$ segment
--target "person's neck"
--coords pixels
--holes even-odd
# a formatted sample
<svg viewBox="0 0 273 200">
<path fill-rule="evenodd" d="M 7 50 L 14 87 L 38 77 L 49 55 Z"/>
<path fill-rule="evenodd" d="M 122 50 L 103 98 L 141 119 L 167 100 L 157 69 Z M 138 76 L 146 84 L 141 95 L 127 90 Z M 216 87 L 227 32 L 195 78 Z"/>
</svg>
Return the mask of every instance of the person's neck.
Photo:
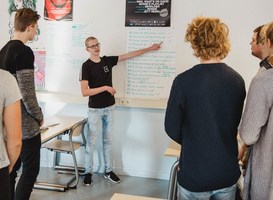
<svg viewBox="0 0 273 200">
<path fill-rule="evenodd" d="M 263 55 L 262 53 L 261 60 L 263 60 L 268 57 L 268 56 L 273 55 L 273 49 L 268 50 L 265 54 L 264 52 Z"/>
<path fill-rule="evenodd" d="M 208 60 L 200 59 L 200 63 L 203 64 L 217 63 L 220 63 L 221 61 L 222 60 L 218 57 L 216 58 L 212 58 Z"/>
<path fill-rule="evenodd" d="M 251 52 L 252 55 L 257 58 L 261 60 L 263 59 L 263 56 L 261 52 L 257 52 L 255 53 Z"/>
<path fill-rule="evenodd" d="M 90 61 L 91 60 L 96 63 L 100 62 L 101 60 L 100 56 L 99 55 L 97 56 L 91 55 L 90 57 Z"/>
<path fill-rule="evenodd" d="M 19 40 L 23 42 L 25 45 L 28 41 L 28 40 L 26 36 L 20 33 L 16 33 L 15 31 L 13 38 L 12 36 L 12 40 Z"/>
</svg>

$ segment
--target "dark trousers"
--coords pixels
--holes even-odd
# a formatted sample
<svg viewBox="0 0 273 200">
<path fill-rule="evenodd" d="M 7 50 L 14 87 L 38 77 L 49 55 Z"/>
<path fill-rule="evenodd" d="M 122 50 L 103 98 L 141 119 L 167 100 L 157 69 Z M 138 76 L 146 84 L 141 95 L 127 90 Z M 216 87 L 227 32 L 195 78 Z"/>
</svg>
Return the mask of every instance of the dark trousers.
<svg viewBox="0 0 273 200">
<path fill-rule="evenodd" d="M 10 194 L 10 179 L 8 169 L 8 167 L 7 167 L 0 169 L 0 199 L 6 200 L 10 200 L 11 199 Z"/>
<path fill-rule="evenodd" d="M 41 137 L 39 133 L 38 135 L 34 137 L 29 139 L 23 140 L 21 153 L 19 158 L 14 167 L 10 175 L 11 187 L 11 199 L 18 200 L 29 200 L 34 184 L 39 173 L 40 165 L 40 155 L 41 141 Z M 15 191 L 15 180 L 17 176 L 17 172 L 20 168 L 22 164 L 22 172 L 20 178 L 18 182 Z"/>
</svg>

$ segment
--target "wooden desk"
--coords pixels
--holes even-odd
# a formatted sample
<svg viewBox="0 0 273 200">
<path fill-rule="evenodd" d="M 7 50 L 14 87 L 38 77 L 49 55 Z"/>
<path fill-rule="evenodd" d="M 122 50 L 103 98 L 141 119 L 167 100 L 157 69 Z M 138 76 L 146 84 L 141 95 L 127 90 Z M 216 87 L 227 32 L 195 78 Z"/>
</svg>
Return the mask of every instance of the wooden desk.
<svg viewBox="0 0 273 200">
<path fill-rule="evenodd" d="M 42 144 L 52 139 L 60 136 L 70 130 L 73 126 L 74 125 L 85 120 L 87 118 L 83 117 L 65 116 L 51 116 L 53 117 L 46 118 L 43 126 L 46 127 L 48 126 L 47 130 L 41 133 L 41 140 Z M 57 191 L 64 191 L 67 189 L 68 185 L 50 183 L 46 182 L 37 182 L 33 185 L 35 189 L 41 189 Z M 54 156 L 54 159 L 59 159 L 59 158 Z M 53 125 L 54 126 L 49 126 L 51 125 Z"/>
<path fill-rule="evenodd" d="M 162 200 L 164 199 L 155 198 L 140 196 L 129 195 L 123 194 L 115 193 L 111 198 L 110 200 Z"/>
<path fill-rule="evenodd" d="M 44 143 L 62 134 L 72 128 L 72 126 L 79 122 L 83 121 L 86 118 L 84 117 L 66 116 L 53 116 L 45 119 L 45 122 L 43 126 L 49 126 L 47 130 L 41 133 L 41 142 Z M 59 125 L 51 126 L 49 125 L 53 124 L 57 124 L 56 123 Z"/>
<path fill-rule="evenodd" d="M 167 200 L 176 200 L 177 186 L 177 176 L 176 176 L 178 168 L 179 162 L 180 153 L 181 149 L 181 145 L 172 140 L 169 145 L 164 154 L 166 156 L 174 157 L 177 158 L 177 161 L 173 164 L 170 172 L 169 185 L 168 191 Z"/>
<path fill-rule="evenodd" d="M 168 156 L 178 158 L 180 157 L 181 145 L 172 140 L 169 145 L 164 154 L 166 156 Z"/>
</svg>

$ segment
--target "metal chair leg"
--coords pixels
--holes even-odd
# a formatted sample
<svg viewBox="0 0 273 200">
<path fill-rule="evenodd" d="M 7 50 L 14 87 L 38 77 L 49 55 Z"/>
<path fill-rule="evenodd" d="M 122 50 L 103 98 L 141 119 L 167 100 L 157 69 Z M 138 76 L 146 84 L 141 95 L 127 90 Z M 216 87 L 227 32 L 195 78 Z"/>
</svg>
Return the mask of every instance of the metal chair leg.
<svg viewBox="0 0 273 200">
<path fill-rule="evenodd" d="M 179 164 L 179 160 L 177 160 L 173 165 L 171 169 L 169 183 L 168 193 L 167 200 L 176 200 L 177 198 L 177 172 Z"/>
</svg>

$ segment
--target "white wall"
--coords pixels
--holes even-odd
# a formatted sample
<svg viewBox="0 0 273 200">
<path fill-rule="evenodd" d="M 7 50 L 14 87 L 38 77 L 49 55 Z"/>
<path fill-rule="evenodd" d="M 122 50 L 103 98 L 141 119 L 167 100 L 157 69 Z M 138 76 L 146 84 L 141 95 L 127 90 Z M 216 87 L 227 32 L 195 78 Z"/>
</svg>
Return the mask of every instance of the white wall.
<svg viewBox="0 0 273 200">
<path fill-rule="evenodd" d="M 227 58 L 223 61 L 225 62 L 240 73 L 245 80 L 247 88 L 248 87 L 251 79 L 254 76 L 258 69 L 259 60 L 251 55 L 250 44 L 253 31 L 257 26 L 267 23 L 273 20 L 272 13 L 273 0 L 264 0 L 260 1 L 252 0 L 228 1 L 206 0 L 207 1 L 197 0 L 173 0 L 172 21 L 173 26 L 177 29 L 177 50 L 178 54 L 177 63 L 178 73 L 190 67 L 198 61 L 193 58 L 189 44 L 184 42 L 184 37 L 187 25 L 194 17 L 202 15 L 203 16 L 219 17 L 222 21 L 228 25 L 230 33 L 231 47 L 231 51 Z"/>
<path fill-rule="evenodd" d="M 258 1 L 254 0 L 227 1 L 209 0 L 172 0 L 172 14 L 171 25 L 175 28 L 177 41 L 177 73 L 181 72 L 191 67 L 198 62 L 192 55 L 192 51 L 188 44 L 184 44 L 184 35 L 187 25 L 193 17 L 200 15 L 207 16 L 219 17 L 230 27 L 230 35 L 232 46 L 232 51 L 224 61 L 240 73 L 246 81 L 247 88 L 251 79 L 257 71 L 259 61 L 250 54 L 250 44 L 253 29 L 262 24 L 272 21 L 272 14 L 273 0 L 267 0 Z M 174 158 L 166 158 L 163 154 L 170 140 L 166 135 L 164 131 L 164 110 L 132 108 L 126 108 L 118 107 L 115 112 L 115 120 L 113 134 L 114 170 L 120 174 L 127 174 L 133 176 L 140 176 L 164 179 L 168 179 L 171 166 L 175 160 Z M 124 53 L 126 48 L 126 36 L 124 26 L 124 21 L 119 21 L 112 17 L 117 17 L 119 20 L 125 16 L 125 0 L 77 0 L 78 2 L 88 5 L 79 11 L 77 6 L 74 13 L 80 13 L 87 17 L 93 26 L 93 32 L 100 37 L 102 44 L 113 44 L 107 47 L 103 45 L 104 51 L 107 55 Z M 81 116 L 86 116 L 87 106 L 82 104 L 75 104 L 55 103 L 49 102 L 47 103 L 41 103 L 46 116 L 57 114 L 61 114 Z M 0 35 L 0 46 L 2 46 L 8 41 L 7 29 L 8 17 L 6 11 L 7 5 L 7 1 L 1 2 L 0 13 L 0 20 L 1 24 Z M 101 148 L 99 143 L 97 147 L 95 163 L 97 171 L 103 172 L 103 162 Z M 42 166 L 51 166 L 52 154 L 44 149 L 42 152 Z M 83 166 L 83 149 L 78 155 L 79 164 Z M 117 70 L 117 74 L 121 72 L 125 64 L 120 64 Z M 43 0 L 38 0 L 40 10 L 43 5 Z M 71 163 L 69 159 L 65 159 L 64 163 Z M 115 78 L 114 83 L 118 84 Z M 110 22 L 110 26 L 106 25 Z M 109 27 L 112 31 L 108 31 Z"/>
<path fill-rule="evenodd" d="M 120 174 L 124 174 L 132 176 L 149 177 L 163 179 L 168 179 L 170 170 L 172 165 L 176 159 L 165 157 L 164 153 L 170 141 L 167 135 L 165 134 L 163 125 L 164 123 L 164 114 L 165 110 L 153 109 L 131 108 L 127 108 L 117 107 L 114 113 L 114 117 L 115 121 L 113 129 L 113 145 L 114 171 Z M 62 115 L 87 116 L 87 105 L 78 105 L 72 104 L 66 105 L 62 103 L 41 103 L 46 116 L 49 116 L 57 114 Z M 94 161 L 94 171 L 104 172 L 104 166 L 102 150 L 101 137 L 97 142 Z M 41 166 L 52 167 L 53 153 L 43 148 Z M 84 166 L 84 149 L 79 149 L 77 153 L 77 158 L 80 166 Z M 71 165 L 71 157 L 65 154 L 60 163 Z"/>
</svg>

